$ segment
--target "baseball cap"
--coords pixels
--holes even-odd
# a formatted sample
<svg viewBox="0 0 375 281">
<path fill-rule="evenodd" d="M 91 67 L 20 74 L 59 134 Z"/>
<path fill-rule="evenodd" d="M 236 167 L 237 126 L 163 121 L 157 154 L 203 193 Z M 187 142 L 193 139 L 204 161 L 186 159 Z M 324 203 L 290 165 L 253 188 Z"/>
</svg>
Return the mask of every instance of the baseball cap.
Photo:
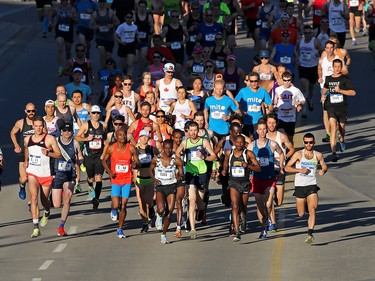
<svg viewBox="0 0 375 281">
<path fill-rule="evenodd" d="M 198 46 L 194 48 L 194 53 L 202 53 L 203 52 L 203 48 L 199 46 Z"/>
<path fill-rule="evenodd" d="M 170 63 L 166 63 L 164 66 L 164 70 L 166 71 L 170 71 L 174 72 L 175 68 L 174 64 Z"/>
<path fill-rule="evenodd" d="M 78 72 L 83 73 L 83 70 L 81 68 L 77 67 L 73 69 L 72 73 L 77 73 Z"/>
<path fill-rule="evenodd" d="M 73 130 L 72 124 L 68 123 L 64 123 L 61 129 L 62 130 L 74 131 Z"/>
<path fill-rule="evenodd" d="M 283 13 L 280 17 L 281 18 L 285 18 L 289 19 L 289 15 L 287 13 Z"/>
<path fill-rule="evenodd" d="M 144 136 L 150 137 L 150 135 L 149 131 L 145 130 L 141 130 L 139 134 L 139 137 Z"/>
<path fill-rule="evenodd" d="M 268 50 L 263 50 L 259 53 L 261 54 L 259 55 L 261 58 L 264 57 L 268 58 L 269 57 L 269 53 Z"/>
<path fill-rule="evenodd" d="M 118 115 L 120 115 L 120 114 L 119 110 L 115 109 L 114 108 L 111 112 L 111 114 L 112 118 Z"/>
<path fill-rule="evenodd" d="M 45 103 L 45 106 L 50 105 L 55 105 L 55 102 L 54 101 L 50 99 L 51 100 L 47 100 Z"/>
<path fill-rule="evenodd" d="M 113 64 L 116 62 L 111 58 L 107 58 L 105 62 L 105 64 Z"/>
<path fill-rule="evenodd" d="M 236 60 L 236 56 L 231 54 L 232 55 L 228 55 L 226 59 L 227 60 Z"/>
<path fill-rule="evenodd" d="M 92 113 L 97 112 L 101 113 L 100 107 L 98 105 L 94 105 L 91 107 L 91 111 Z"/>
<path fill-rule="evenodd" d="M 217 73 L 215 76 L 215 80 L 218 79 L 223 79 L 223 75 L 221 73 Z"/>
</svg>

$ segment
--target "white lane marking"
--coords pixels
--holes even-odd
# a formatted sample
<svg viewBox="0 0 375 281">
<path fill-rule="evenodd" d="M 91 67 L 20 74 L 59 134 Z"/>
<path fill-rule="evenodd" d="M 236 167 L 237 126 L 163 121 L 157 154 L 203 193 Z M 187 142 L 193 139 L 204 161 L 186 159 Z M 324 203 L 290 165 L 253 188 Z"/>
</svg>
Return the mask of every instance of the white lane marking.
<svg viewBox="0 0 375 281">
<path fill-rule="evenodd" d="M 76 226 L 71 226 L 68 231 L 69 236 L 70 235 L 78 233 L 77 232 L 78 227 Z"/>
<path fill-rule="evenodd" d="M 32 280 L 30 281 L 41 281 L 43 279 L 41 278 L 32 278 Z"/>
<path fill-rule="evenodd" d="M 47 270 L 50 265 L 55 261 L 53 260 L 46 260 L 38 270 Z"/>
<path fill-rule="evenodd" d="M 57 253 L 61 252 L 65 249 L 67 245 L 66 243 L 61 243 L 63 244 L 59 244 L 53 251 L 53 252 Z"/>
</svg>

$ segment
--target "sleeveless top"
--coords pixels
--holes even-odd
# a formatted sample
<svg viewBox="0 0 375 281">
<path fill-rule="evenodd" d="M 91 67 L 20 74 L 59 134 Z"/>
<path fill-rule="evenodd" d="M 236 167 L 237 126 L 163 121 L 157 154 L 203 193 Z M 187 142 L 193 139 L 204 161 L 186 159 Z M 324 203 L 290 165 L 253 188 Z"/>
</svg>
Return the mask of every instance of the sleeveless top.
<svg viewBox="0 0 375 281">
<path fill-rule="evenodd" d="M 47 134 L 45 134 L 42 139 L 38 142 L 33 141 L 33 136 L 30 136 L 29 140 L 27 145 L 29 154 L 28 161 L 28 166 L 26 170 L 27 173 L 34 175 L 38 177 L 47 177 L 51 176 L 51 174 L 50 157 L 48 156 L 43 155 L 42 150 L 42 148 L 47 149 L 47 147 L 45 143 L 45 141 Z"/>
<path fill-rule="evenodd" d="M 345 32 L 346 30 L 345 24 L 345 20 L 340 14 L 340 12 L 344 10 L 344 3 L 340 2 L 339 6 L 335 7 L 333 2 L 330 2 L 328 10 L 329 24 L 329 28 L 335 32 L 340 32 L 338 33 Z"/>
<path fill-rule="evenodd" d="M 151 64 L 150 67 L 150 71 L 152 78 L 152 86 L 155 87 L 156 83 L 156 81 L 161 79 L 164 78 L 165 72 L 164 74 L 163 68 L 164 70 L 164 64 L 161 63 L 159 67 L 160 68 L 155 68 L 154 64 Z"/>
<path fill-rule="evenodd" d="M 114 32 L 113 28 L 108 28 L 108 25 L 113 23 L 113 22 L 110 16 L 110 12 L 107 8 L 104 16 L 100 15 L 99 11 L 100 10 L 96 11 L 96 24 L 99 25 L 99 29 L 95 29 L 95 35 L 96 39 L 98 39 L 108 41 L 114 41 L 114 37 L 113 36 Z"/>
<path fill-rule="evenodd" d="M 197 156 L 197 152 L 200 151 L 204 155 L 205 151 L 203 147 L 203 138 L 198 138 L 200 139 L 196 143 L 192 143 L 190 138 L 189 137 L 186 141 L 186 147 L 185 151 L 186 157 L 186 172 L 188 172 L 196 176 L 200 174 L 203 174 L 207 172 L 207 168 L 206 164 L 204 160 Z"/>
<path fill-rule="evenodd" d="M 76 110 L 78 118 L 82 121 L 80 122 L 83 123 L 89 120 L 90 116 L 90 115 L 87 109 L 87 104 L 83 104 L 83 105 L 82 109 L 79 110 L 78 111 L 76 107 Z M 73 127 L 75 136 L 79 129 L 79 127 L 75 120 L 74 121 Z"/>
<path fill-rule="evenodd" d="M 137 12 L 135 14 L 135 24 L 138 28 L 138 36 L 140 40 L 140 42 L 148 42 L 148 40 L 150 35 L 149 16 L 150 16 L 147 12 L 145 19 L 143 20 L 140 19 Z"/>
<path fill-rule="evenodd" d="M 286 148 L 283 147 L 281 140 L 281 134 L 278 130 L 276 136 L 277 137 L 273 140 L 279 145 L 282 150 L 284 154 L 285 157 L 286 155 Z M 275 169 L 280 169 L 280 156 L 276 150 L 274 153 L 274 160 L 275 158 L 274 165 Z M 267 135 L 265 136 L 268 136 L 268 132 Z"/>
<path fill-rule="evenodd" d="M 59 158 L 55 160 L 54 170 L 58 173 L 68 173 L 75 172 L 76 156 L 76 150 L 74 146 L 74 138 L 72 138 L 68 144 L 64 144 L 61 140 L 61 137 L 58 137 L 57 140 L 62 156 Z M 65 156 L 64 158 L 64 154 L 66 154 Z"/>
<path fill-rule="evenodd" d="M 295 175 L 295 186 L 304 186 L 315 185 L 317 184 L 316 175 L 317 170 L 318 162 L 315 151 L 313 151 L 313 158 L 308 160 L 305 156 L 305 149 L 303 149 L 302 153 L 302 157 L 300 162 L 296 163 L 296 168 L 298 169 L 307 168 L 311 171 L 310 172 L 306 174 L 298 173 Z"/>
<path fill-rule="evenodd" d="M 71 9 L 72 11 L 72 6 L 70 5 L 65 9 L 62 8 L 61 5 L 59 5 L 56 12 L 56 32 L 69 33 L 73 33 L 73 21 L 72 14 Z"/>
<path fill-rule="evenodd" d="M 118 109 L 114 106 L 111 107 L 111 114 L 113 110 L 118 110 L 119 114 L 123 116 L 124 116 L 124 123 L 127 124 L 128 124 L 129 120 L 129 117 L 126 111 L 126 105 L 123 104 L 120 109 Z"/>
<path fill-rule="evenodd" d="M 88 137 L 89 135 L 93 135 L 93 139 L 90 141 L 85 141 L 85 155 L 87 156 L 94 157 L 98 157 L 102 154 L 104 146 L 104 141 L 103 136 L 105 132 L 103 126 L 100 122 L 98 128 L 95 129 L 92 124 L 90 120 L 88 122 L 88 130 L 85 134 L 85 137 Z"/>
<path fill-rule="evenodd" d="M 159 108 L 163 110 L 167 113 L 169 112 L 170 106 L 171 105 L 167 105 L 163 102 L 166 101 L 177 100 L 178 97 L 176 87 L 176 83 L 177 79 L 173 78 L 170 84 L 166 85 L 164 82 L 165 77 L 164 79 L 160 79 L 159 91 L 160 93 L 159 98 L 160 96 Z"/>
<path fill-rule="evenodd" d="M 138 147 L 136 149 L 138 156 L 140 164 L 140 168 L 149 168 L 153 157 L 154 157 L 153 147 L 149 145 L 147 145 L 145 149 Z"/>
<path fill-rule="evenodd" d="M 286 45 L 282 44 L 275 44 L 276 54 L 273 60 L 277 63 L 281 63 L 292 73 L 294 73 L 294 54 L 295 46 L 291 44 Z"/>
<path fill-rule="evenodd" d="M 46 126 L 47 134 L 52 135 L 56 137 L 59 135 L 59 131 L 56 124 L 58 119 L 56 116 L 50 121 L 47 121 L 45 117 L 47 116 L 44 116 L 43 119 L 45 120 Z"/>
<path fill-rule="evenodd" d="M 269 67 L 269 72 L 263 73 L 265 72 L 261 72 L 260 66 L 258 66 L 258 71 L 257 71 L 259 75 L 259 79 L 262 80 L 266 81 L 268 80 L 272 80 L 274 79 L 271 65 Z"/>
<path fill-rule="evenodd" d="M 151 119 L 147 122 L 146 123 L 142 121 L 141 117 L 139 120 L 138 118 L 138 123 L 136 128 L 134 132 L 133 133 L 134 138 L 137 143 L 139 139 L 139 134 L 142 129 L 143 129 L 146 124 L 151 125 L 149 126 L 153 127 L 154 120 L 153 122 Z M 154 132 L 152 132 L 151 137 L 152 140 L 153 138 Z"/>
<path fill-rule="evenodd" d="M 204 89 L 206 92 L 212 90 L 213 90 L 214 86 L 215 76 L 216 75 L 212 74 L 212 78 L 210 79 L 207 78 L 207 73 L 205 73 L 204 78 L 202 82 L 202 85 Z"/>
<path fill-rule="evenodd" d="M 193 18 L 190 12 L 189 15 L 189 17 L 186 23 L 186 27 L 188 31 L 189 37 L 189 41 L 187 41 L 191 44 L 195 44 L 197 41 L 198 30 L 190 31 L 189 32 L 190 27 L 194 25 L 194 24 L 199 25 L 202 21 L 202 16 L 201 14 L 198 20 L 193 19 Z"/>
<path fill-rule="evenodd" d="M 159 125 L 160 129 L 162 135 L 163 141 L 167 139 L 171 139 L 171 136 L 169 135 L 167 130 L 168 126 L 165 122 L 164 124 L 166 125 L 160 126 Z"/>
<path fill-rule="evenodd" d="M 269 29 L 268 24 L 268 19 L 272 12 L 274 8 L 274 7 L 272 4 L 271 7 L 269 11 L 265 13 L 264 6 L 261 6 L 260 9 L 260 14 L 261 26 L 260 28 L 264 30 L 265 29 Z"/>
<path fill-rule="evenodd" d="M 24 138 L 27 136 L 33 135 L 34 134 L 34 130 L 32 126 L 32 125 L 27 124 L 26 117 L 23 120 L 23 124 L 19 137 L 19 144 L 21 148 L 21 153 L 25 152 L 24 151 Z"/>
<path fill-rule="evenodd" d="M 143 101 L 146 95 L 146 93 L 143 89 L 142 84 L 140 87 L 139 94 L 142 101 Z M 151 85 L 149 85 L 149 87 L 150 89 L 148 90 L 154 92 L 154 87 Z"/>
<path fill-rule="evenodd" d="M 114 184 L 124 185 L 125 184 L 131 184 L 132 180 L 132 171 L 131 166 L 132 160 L 131 162 L 132 157 L 130 151 L 130 145 L 128 142 L 125 146 L 125 147 L 124 151 L 120 152 L 118 149 L 118 144 L 117 142 L 113 144 L 113 151 L 110 159 L 111 165 L 111 170 L 112 172 L 117 174 L 116 178 L 111 178 L 111 183 Z"/>
<path fill-rule="evenodd" d="M 322 61 L 322 66 L 321 64 L 322 72 L 322 78 L 323 80 L 321 84 L 320 83 L 321 88 L 323 88 L 325 81 L 326 76 L 329 76 L 333 74 L 333 70 L 332 61 L 328 61 L 327 57 L 324 57 Z"/>
<path fill-rule="evenodd" d="M 219 69 L 223 69 L 225 66 L 225 59 L 227 55 L 224 52 L 224 46 L 222 46 L 219 52 L 216 52 L 214 47 L 212 50 L 210 57 L 211 60 L 215 61 L 216 67 Z"/>
<path fill-rule="evenodd" d="M 173 184 L 177 182 L 176 175 L 176 167 L 175 163 L 176 161 L 176 157 L 174 153 L 173 153 L 169 164 L 167 167 L 163 166 L 163 165 L 160 153 L 157 157 L 155 169 L 154 168 L 155 174 L 155 178 L 161 182 L 161 185 L 168 185 Z"/>
<path fill-rule="evenodd" d="M 229 180 L 231 181 L 240 182 L 244 182 L 249 185 L 250 174 L 250 170 L 247 168 L 243 168 L 242 163 L 243 161 L 247 163 L 248 163 L 247 158 L 247 149 L 244 149 L 243 153 L 238 157 L 237 158 L 234 154 L 234 150 L 232 150 L 230 155 L 229 158 Z"/>
<path fill-rule="evenodd" d="M 316 39 L 317 38 L 313 37 L 312 38 L 308 43 L 305 42 L 305 38 L 302 39 L 300 43 L 299 48 L 299 58 L 301 66 L 310 68 L 313 67 L 317 67 L 319 58 L 317 56 L 319 53 L 314 44 Z"/>
<path fill-rule="evenodd" d="M 204 61 L 203 59 L 198 63 L 193 60 L 193 63 L 190 69 L 189 70 L 189 74 L 192 76 L 199 76 L 199 75 L 204 73 Z"/>
<path fill-rule="evenodd" d="M 254 177 L 264 180 L 272 179 L 276 177 L 276 174 L 274 168 L 274 155 L 271 149 L 270 145 L 271 141 L 267 139 L 265 147 L 261 148 L 258 147 L 258 142 L 256 139 L 254 142 L 253 153 L 255 154 L 256 158 L 259 163 L 261 168 L 261 172 L 254 172 Z"/>
<path fill-rule="evenodd" d="M 186 115 L 190 115 L 192 110 L 191 109 L 189 106 L 189 100 L 187 99 L 184 100 L 186 101 L 182 104 L 180 104 L 179 100 L 176 101 L 174 109 L 172 113 L 172 115 L 174 115 L 176 116 L 176 120 L 174 126 L 175 130 L 176 129 L 184 130 L 185 123 L 189 120 L 185 119 L 184 119 L 180 116 L 181 114 Z"/>
<path fill-rule="evenodd" d="M 73 116 L 70 110 L 70 107 L 66 105 L 67 111 L 66 113 L 62 113 L 60 112 L 58 107 L 56 107 L 55 112 L 55 116 L 59 119 L 63 120 L 65 122 L 63 123 L 68 123 L 72 125 L 73 125 Z"/>
<path fill-rule="evenodd" d="M 135 101 L 135 93 L 132 89 L 130 96 L 129 97 L 125 97 L 125 93 L 123 91 L 124 98 L 123 96 L 122 104 L 123 104 L 129 107 L 134 114 L 136 106 Z"/>
<path fill-rule="evenodd" d="M 223 76 L 223 78 L 225 82 L 225 88 L 229 90 L 235 95 L 238 93 L 239 89 L 239 80 L 240 78 L 238 74 L 238 67 L 235 67 L 235 71 L 231 74 L 228 73 L 228 69 L 226 67 Z"/>
<path fill-rule="evenodd" d="M 180 23 L 177 29 L 175 29 L 170 25 L 168 25 L 168 32 L 167 32 L 165 37 L 166 41 L 167 42 L 171 43 L 171 46 L 169 47 L 172 52 L 172 53 L 182 51 L 183 53 L 183 46 L 181 43 L 182 40 L 183 42 L 183 35 L 184 35 L 182 26 Z"/>
<path fill-rule="evenodd" d="M 73 65 L 72 69 L 77 68 L 81 68 L 83 73 L 82 72 L 82 77 L 81 82 L 85 84 L 90 86 L 89 83 L 88 67 L 87 58 L 84 58 L 84 62 L 83 63 L 79 63 L 75 60 L 74 56 L 72 59 L 73 63 Z M 70 78 L 70 82 L 73 82 L 73 79 L 71 75 Z"/>
<path fill-rule="evenodd" d="M 188 99 L 193 102 L 198 112 L 199 111 L 203 111 L 204 107 L 204 92 L 202 91 L 198 94 L 200 95 L 195 95 L 193 94 L 193 90 L 189 91 L 188 90 L 188 94 L 187 99 Z"/>
</svg>

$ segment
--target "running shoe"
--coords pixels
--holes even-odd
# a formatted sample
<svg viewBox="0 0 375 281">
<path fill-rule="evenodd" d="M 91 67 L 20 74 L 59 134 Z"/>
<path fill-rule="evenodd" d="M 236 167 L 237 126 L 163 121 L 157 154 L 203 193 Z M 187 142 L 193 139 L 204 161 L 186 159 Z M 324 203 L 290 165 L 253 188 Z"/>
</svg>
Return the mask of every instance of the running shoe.
<svg viewBox="0 0 375 281">
<path fill-rule="evenodd" d="M 19 186 L 19 190 L 18 195 L 21 200 L 25 200 L 26 196 L 26 191 L 24 186 L 20 185 Z"/>
<path fill-rule="evenodd" d="M 161 243 L 164 244 L 169 244 L 169 242 L 165 234 L 162 234 L 161 237 Z"/>
<path fill-rule="evenodd" d="M 233 242 L 237 242 L 241 240 L 241 235 L 238 231 L 235 235 L 234 239 L 233 237 Z"/>
<path fill-rule="evenodd" d="M 143 225 L 143 226 L 140 232 L 141 233 L 147 233 L 149 228 L 148 225 L 148 223 L 144 224 Z"/>
<path fill-rule="evenodd" d="M 261 239 L 267 238 L 267 232 L 266 228 L 263 228 L 261 231 L 260 235 L 259 236 L 260 240 Z"/>
<path fill-rule="evenodd" d="M 343 142 L 339 142 L 339 148 L 340 152 L 344 152 L 346 148 L 346 145 L 344 141 Z"/>
<path fill-rule="evenodd" d="M 78 194 L 82 192 L 82 189 L 79 183 L 77 183 L 74 188 L 74 193 Z"/>
<path fill-rule="evenodd" d="M 363 29 L 362 36 L 367 36 L 368 34 L 368 30 L 367 29 Z"/>
<path fill-rule="evenodd" d="M 117 234 L 118 238 L 126 238 L 126 235 L 124 234 L 122 229 L 117 229 Z"/>
<path fill-rule="evenodd" d="M 268 226 L 268 230 L 272 232 L 277 232 L 277 228 L 276 224 L 272 224 L 272 223 Z"/>
<path fill-rule="evenodd" d="M 148 221 L 148 229 L 152 229 L 152 221 L 150 218 Z"/>
<path fill-rule="evenodd" d="M 310 99 L 307 99 L 308 110 L 311 111 L 315 110 L 314 109 L 314 106 Z"/>
<path fill-rule="evenodd" d="M 312 244 L 314 240 L 314 239 L 313 235 L 308 235 L 304 242 L 307 244 Z"/>
<path fill-rule="evenodd" d="M 358 45 L 357 44 L 357 43 L 355 39 L 353 39 L 352 42 L 352 46 Z"/>
<path fill-rule="evenodd" d="M 332 153 L 332 162 L 337 162 L 339 158 L 336 153 Z"/>
<path fill-rule="evenodd" d="M 93 209 L 98 209 L 99 203 L 100 203 L 98 199 L 96 198 L 94 198 L 92 199 Z"/>
<path fill-rule="evenodd" d="M 39 228 L 34 228 L 34 229 L 31 235 L 31 238 L 35 238 L 41 235 Z"/>
<path fill-rule="evenodd" d="M 198 232 L 194 229 L 193 228 L 190 232 L 190 237 L 192 240 L 196 239 L 197 233 Z"/>
<path fill-rule="evenodd" d="M 181 235 L 181 230 L 177 229 L 174 235 L 176 238 L 181 238 L 182 234 Z"/>
<path fill-rule="evenodd" d="M 59 227 L 58 230 L 58 236 L 67 236 L 68 234 L 64 229 L 64 227 Z"/>
<path fill-rule="evenodd" d="M 229 235 L 230 237 L 234 237 L 236 232 L 235 231 L 233 224 L 231 222 L 229 229 Z"/>
<path fill-rule="evenodd" d="M 162 230 L 163 224 L 163 220 L 162 215 L 161 217 L 158 213 L 157 216 L 155 223 L 155 226 L 159 231 Z"/>
<path fill-rule="evenodd" d="M 89 195 L 91 198 L 95 198 L 95 190 L 93 186 L 89 186 L 89 190 L 88 191 Z"/>
<path fill-rule="evenodd" d="M 45 212 L 44 214 L 40 221 L 40 225 L 41 227 L 45 227 L 47 225 L 49 217 L 49 214 L 47 217 Z"/>
<path fill-rule="evenodd" d="M 86 168 L 84 164 L 82 164 L 80 165 L 80 169 L 82 172 L 86 172 Z"/>
<path fill-rule="evenodd" d="M 326 134 L 326 135 L 323 139 L 322 137 L 322 142 L 326 143 L 330 142 L 330 134 Z"/>
<path fill-rule="evenodd" d="M 240 219 L 239 232 L 241 233 L 245 233 L 247 228 L 247 223 L 246 216 L 242 211 L 240 215 Z"/>
<path fill-rule="evenodd" d="M 117 217 L 118 215 L 117 210 L 111 210 L 111 214 L 110 214 L 112 222 L 113 221 L 117 221 Z"/>
</svg>

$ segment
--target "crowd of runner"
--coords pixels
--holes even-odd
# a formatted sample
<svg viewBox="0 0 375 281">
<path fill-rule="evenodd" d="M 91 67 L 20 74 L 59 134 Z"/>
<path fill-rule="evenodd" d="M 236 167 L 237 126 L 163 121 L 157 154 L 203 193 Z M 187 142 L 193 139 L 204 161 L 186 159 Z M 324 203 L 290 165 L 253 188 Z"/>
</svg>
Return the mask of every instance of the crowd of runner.
<svg viewBox="0 0 375 281">
<path fill-rule="evenodd" d="M 229 232 L 234 241 L 239 241 L 247 226 L 247 203 L 250 192 L 254 195 L 260 227 L 260 238 L 266 238 L 269 231 L 278 231 L 274 207 L 283 204 L 286 172 L 295 174 L 295 192 L 298 215 L 302 216 L 308 211 L 308 233 L 305 243 L 312 244 L 318 198 L 317 174 L 324 175 L 328 170 L 322 154 L 314 150 L 315 138 L 310 132 L 303 135 L 303 149 L 295 152 L 294 139 L 297 115 L 308 122 L 307 112 L 314 110 L 313 98 L 321 100 L 322 118 L 326 133 L 322 141 L 329 143 L 332 153 L 330 160 L 335 163 L 340 159 L 336 151 L 345 152 L 345 125 L 348 115 L 348 98 L 356 94 L 348 73 L 352 61 L 345 46 L 347 20 L 353 45 L 362 21 L 364 35 L 369 34 L 370 46 L 375 39 L 375 7 L 362 1 L 352 0 L 347 4 L 338 0 L 327 2 L 321 0 L 292 2 L 263 0 L 242 0 L 180 1 L 174 0 L 156 1 L 84 0 L 52 2 L 48 0 L 36 0 L 37 8 L 43 24 L 43 37 L 47 37 L 54 28 L 57 45 L 57 76 L 69 76 L 70 83 L 56 85 L 56 95 L 45 101 L 45 116 L 36 116 L 36 107 L 32 101 L 26 104 L 24 117 L 16 122 L 10 133 L 15 152 L 19 155 L 19 197 L 24 201 L 29 193 L 29 207 L 34 227 L 31 237 L 38 237 L 48 221 L 52 205 L 56 210 L 62 205 L 58 235 L 66 236 L 65 226 L 73 194 L 83 192 L 81 176 L 87 173 L 87 188 L 94 210 L 101 204 L 104 170 L 111 180 L 111 220 L 117 223 L 116 236 L 126 238 L 123 228 L 129 196 L 134 185 L 139 206 L 141 233 L 146 233 L 152 226 L 161 231 L 161 244 L 169 243 L 166 235 L 171 222 L 176 218 L 175 237 L 180 239 L 183 228 L 188 229 L 191 239 L 197 238 L 196 221 L 206 225 L 210 182 L 216 182 L 222 186 L 221 202 L 227 207 L 232 206 Z M 236 41 L 240 18 L 254 44 L 253 68 L 246 71 L 237 66 Z M 94 48 L 98 51 L 100 69 L 95 71 L 91 59 Z M 45 212 L 39 221 L 39 196 Z M 310 13 L 313 17 L 312 25 L 307 24 Z M 2 156 L 0 150 L 0 167 L 2 172 Z M 319 82 L 321 91 L 314 88 Z M 75 55 L 70 54 L 74 44 Z M 116 46 L 117 56 L 112 53 Z M 176 217 L 172 216 L 176 207 Z"/>
</svg>

